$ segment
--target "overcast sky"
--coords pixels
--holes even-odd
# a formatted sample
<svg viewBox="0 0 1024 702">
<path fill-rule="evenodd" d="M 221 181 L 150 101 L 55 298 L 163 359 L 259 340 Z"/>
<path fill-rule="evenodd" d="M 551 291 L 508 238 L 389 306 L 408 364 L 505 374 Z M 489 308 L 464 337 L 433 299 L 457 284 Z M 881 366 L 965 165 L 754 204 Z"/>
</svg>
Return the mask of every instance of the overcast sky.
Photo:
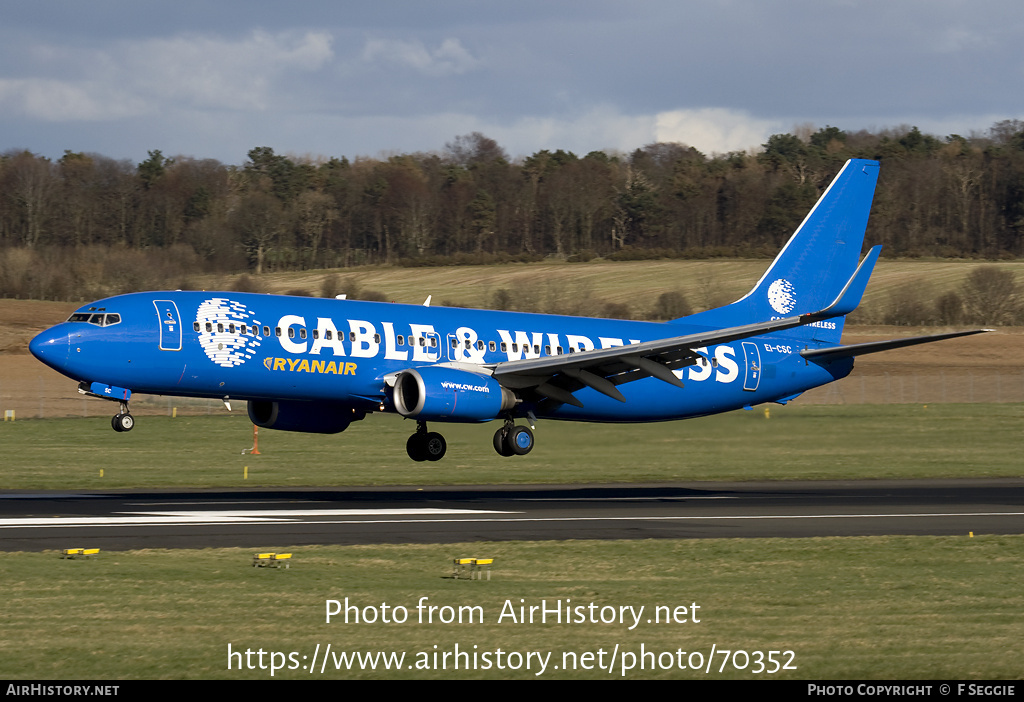
<svg viewBox="0 0 1024 702">
<path fill-rule="evenodd" d="M 257 2 L 253 0 L 94 0 L 11 2 L 0 6 L 0 151 L 24 149 L 56 159 L 67 149 L 141 161 L 149 149 L 241 165 L 251 147 L 268 146 L 283 154 L 357 157 L 416 151 L 441 151 L 455 136 L 479 131 L 497 140 L 514 158 L 547 149 L 628 151 L 654 141 L 679 141 L 709 153 L 755 148 L 773 134 L 806 124 L 856 130 L 916 125 L 933 135 L 984 133 L 996 120 L 1024 118 L 1024 7 L 1019 0 L 610 0 L 491 2 L 469 0 Z"/>
</svg>

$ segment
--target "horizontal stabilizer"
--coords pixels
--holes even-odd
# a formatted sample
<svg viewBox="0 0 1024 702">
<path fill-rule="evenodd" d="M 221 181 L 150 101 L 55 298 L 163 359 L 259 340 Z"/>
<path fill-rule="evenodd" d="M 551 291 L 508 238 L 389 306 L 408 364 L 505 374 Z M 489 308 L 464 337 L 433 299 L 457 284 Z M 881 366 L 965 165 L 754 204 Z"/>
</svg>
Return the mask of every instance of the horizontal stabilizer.
<svg viewBox="0 0 1024 702">
<path fill-rule="evenodd" d="M 801 351 L 800 355 L 806 359 L 815 361 L 830 362 L 842 358 L 848 358 L 898 348 L 948 339 L 991 331 L 989 328 L 973 330 L 904 338 L 883 341 L 805 350 Z"/>
</svg>

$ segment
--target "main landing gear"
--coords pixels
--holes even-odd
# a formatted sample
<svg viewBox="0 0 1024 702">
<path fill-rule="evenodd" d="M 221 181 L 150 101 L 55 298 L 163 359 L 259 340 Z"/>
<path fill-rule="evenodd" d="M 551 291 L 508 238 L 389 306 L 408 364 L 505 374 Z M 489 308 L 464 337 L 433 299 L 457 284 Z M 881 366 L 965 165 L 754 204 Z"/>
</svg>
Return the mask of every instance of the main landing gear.
<svg viewBox="0 0 1024 702">
<path fill-rule="evenodd" d="M 533 433 L 528 426 L 515 426 L 513 419 L 506 419 L 503 426 L 494 434 L 493 445 L 496 452 L 505 457 L 527 455 L 533 448 L 535 443 Z M 426 421 L 418 421 L 416 433 L 412 434 L 407 441 L 407 454 L 415 461 L 438 461 L 446 454 L 447 446 L 444 438 L 440 433 L 427 431 Z"/>
<path fill-rule="evenodd" d="M 500 455 L 506 457 L 528 454 L 534 446 L 534 436 L 530 428 L 526 426 L 516 426 L 511 419 L 506 419 L 503 427 L 496 431 L 493 438 L 493 445 L 496 452 Z"/>
<path fill-rule="evenodd" d="M 416 433 L 410 436 L 407 442 L 407 454 L 415 461 L 438 461 L 445 455 L 447 447 L 444 437 L 439 433 L 427 431 L 426 421 L 418 421 Z"/>
<path fill-rule="evenodd" d="M 112 428 L 118 432 L 129 432 L 134 426 L 134 419 L 130 413 L 127 402 L 120 402 L 120 410 L 118 414 L 112 417 L 111 422 Z"/>
</svg>

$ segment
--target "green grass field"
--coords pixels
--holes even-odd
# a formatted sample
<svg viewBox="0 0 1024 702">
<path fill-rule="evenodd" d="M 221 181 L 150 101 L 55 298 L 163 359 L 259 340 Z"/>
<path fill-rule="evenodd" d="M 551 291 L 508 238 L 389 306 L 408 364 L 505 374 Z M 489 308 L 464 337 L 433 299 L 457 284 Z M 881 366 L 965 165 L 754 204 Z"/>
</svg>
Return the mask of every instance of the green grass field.
<svg viewBox="0 0 1024 702">
<path fill-rule="evenodd" d="M 392 415 L 372 415 L 337 436 L 311 435 L 262 430 L 259 457 L 241 454 L 252 445 L 252 427 L 244 414 L 171 418 L 142 416 L 131 434 L 114 434 L 107 418 L 34 420 L 0 424 L 4 459 L 0 469 L 0 489 L 102 489 L 142 487 L 199 487 L 627 482 L 1020 476 L 1022 407 L 1012 404 L 771 406 L 768 418 L 763 408 L 683 421 L 640 425 L 605 425 L 546 421 L 537 425 L 537 448 L 526 458 L 500 458 L 490 446 L 497 424 L 443 426 L 450 447 L 447 456 L 437 463 L 415 463 L 405 455 L 405 441 L 416 425 Z"/>
<path fill-rule="evenodd" d="M 56 553 L 0 553 L 4 600 L 0 615 L 0 678 L 59 679 L 269 679 L 275 662 L 275 678 L 405 678 L 428 679 L 583 678 L 1020 679 L 1023 536 L 966 535 L 955 537 L 870 537 L 795 539 L 522 542 L 451 545 L 296 546 L 291 570 L 251 568 L 251 549 L 108 552 L 90 560 L 64 560 Z M 243 415 L 177 418 L 144 417 L 130 434 L 114 434 L 107 419 L 34 420 L 0 424 L 0 487 L 26 489 L 436 484 L 1020 476 L 1020 406 L 974 405 L 774 407 L 681 422 L 647 425 L 594 425 L 545 422 L 538 427 L 539 447 L 525 459 L 501 459 L 489 447 L 494 425 L 448 426 L 449 455 L 437 464 L 415 464 L 404 455 L 405 438 L 414 424 L 376 415 L 336 437 L 263 431 L 260 456 L 240 455 L 251 443 L 251 426 Z M 568 601 L 573 605 L 646 608 L 637 627 L 616 623 L 498 623 L 506 601 L 516 608 Z M 305 670 L 318 645 L 324 651 L 405 654 L 401 669 L 334 668 L 333 656 L 325 673 Z M 346 599 L 361 608 L 406 607 L 410 619 L 402 624 L 325 622 L 326 601 Z M 418 623 L 416 606 L 422 597 L 436 607 L 478 608 L 484 622 Z M 450 563 L 458 555 L 496 558 L 492 581 L 453 580 Z M 647 623 L 654 608 L 688 606 L 698 603 L 700 623 Z M 455 646 L 479 656 L 477 670 L 453 669 Z M 678 668 L 680 650 L 685 664 L 707 663 L 714 645 L 711 673 Z M 524 658 L 529 651 L 549 657 L 539 677 L 540 658 Z M 776 661 L 797 666 L 769 674 Z M 229 671 L 228 644 L 238 655 Z M 575 654 L 576 670 L 563 668 Z"/>
<path fill-rule="evenodd" d="M 462 545 L 324 546 L 295 548 L 292 569 L 254 569 L 247 550 L 137 551 L 104 554 L 93 560 L 63 560 L 54 553 L 9 554 L 0 559 L 4 591 L 0 678 L 128 679 L 181 678 L 271 679 L 271 661 L 279 667 L 273 678 L 551 679 L 556 678 L 996 679 L 1020 677 L 1023 537 L 892 537 L 768 540 L 509 542 Z M 336 657 L 346 652 L 406 654 L 401 669 L 336 669 L 334 656 L 323 673 L 318 669 L 329 643 Z M 518 622 L 519 608 L 543 605 L 583 606 L 584 623 Z M 459 555 L 496 558 L 491 581 L 452 580 L 450 559 Z M 346 600 L 366 616 L 382 617 L 382 604 L 403 623 L 346 623 L 343 614 L 326 623 L 326 600 Z M 435 668 L 458 645 L 460 651 L 490 655 L 490 669 L 460 670 Z M 541 676 L 536 657 L 527 670 L 525 655 L 531 651 L 551 655 Z M 680 649 L 684 663 L 706 666 L 714 645 L 711 672 L 678 669 Z M 420 623 L 416 606 L 425 596 L 435 621 Z M 583 654 L 592 653 L 595 667 L 603 649 L 605 669 L 582 670 Z M 680 621 L 652 621 L 657 606 L 667 607 Z M 620 624 L 619 607 L 643 608 L 638 625 L 628 610 Z M 234 652 L 253 651 L 250 661 L 239 655 L 229 671 L 228 644 Z M 563 654 L 576 654 L 577 670 L 564 670 Z M 770 659 L 797 667 L 771 673 Z M 317 672 L 305 671 L 320 644 Z M 743 651 L 725 665 L 722 650 Z M 641 670 L 641 651 L 652 652 Z M 257 651 L 265 651 L 261 670 Z"/>
</svg>

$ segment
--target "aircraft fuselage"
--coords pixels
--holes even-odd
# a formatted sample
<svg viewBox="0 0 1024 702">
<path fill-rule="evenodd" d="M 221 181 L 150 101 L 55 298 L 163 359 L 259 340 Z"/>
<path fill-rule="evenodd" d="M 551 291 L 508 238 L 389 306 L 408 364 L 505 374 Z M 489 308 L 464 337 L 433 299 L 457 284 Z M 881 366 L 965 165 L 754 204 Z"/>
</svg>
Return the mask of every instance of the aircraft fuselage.
<svg viewBox="0 0 1024 702">
<path fill-rule="evenodd" d="M 33 353 L 71 378 L 149 394 L 258 400 L 321 400 L 349 404 L 364 411 L 391 410 L 386 377 L 412 367 L 441 365 L 484 372 L 499 363 L 618 347 L 703 331 L 705 327 L 400 304 L 239 293 L 177 291 L 120 295 L 83 306 L 75 315 L 118 314 L 118 323 L 102 326 L 82 320 L 57 325 L 33 341 Z M 809 346 L 807 340 L 780 334 L 697 348 L 696 362 L 673 371 L 686 387 L 679 388 L 650 377 L 620 386 L 628 405 L 585 386 L 576 393 L 582 405 L 521 402 L 514 415 L 605 422 L 644 422 L 698 416 L 785 398 L 849 374 L 853 361 L 825 366 L 806 362 L 798 353 Z"/>
</svg>

